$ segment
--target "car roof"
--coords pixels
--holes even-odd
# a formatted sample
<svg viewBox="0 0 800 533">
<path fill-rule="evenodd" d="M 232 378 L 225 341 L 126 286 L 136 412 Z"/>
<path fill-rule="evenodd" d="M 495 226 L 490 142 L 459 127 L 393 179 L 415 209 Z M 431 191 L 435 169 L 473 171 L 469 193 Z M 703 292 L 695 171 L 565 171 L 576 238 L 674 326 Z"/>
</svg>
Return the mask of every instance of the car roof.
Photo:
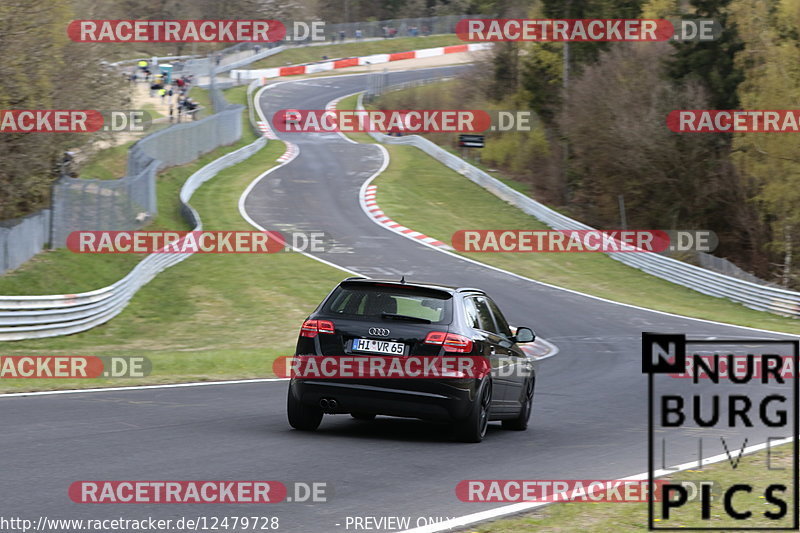
<svg viewBox="0 0 800 533">
<path fill-rule="evenodd" d="M 476 292 L 481 294 L 485 294 L 483 290 L 475 288 L 461 287 L 430 283 L 426 283 L 403 281 L 395 279 L 378 279 L 359 277 L 351 277 L 340 282 L 349 284 L 354 283 L 371 285 L 380 284 L 387 284 L 400 287 L 410 287 L 443 291 L 452 294 L 466 292 Z"/>
</svg>

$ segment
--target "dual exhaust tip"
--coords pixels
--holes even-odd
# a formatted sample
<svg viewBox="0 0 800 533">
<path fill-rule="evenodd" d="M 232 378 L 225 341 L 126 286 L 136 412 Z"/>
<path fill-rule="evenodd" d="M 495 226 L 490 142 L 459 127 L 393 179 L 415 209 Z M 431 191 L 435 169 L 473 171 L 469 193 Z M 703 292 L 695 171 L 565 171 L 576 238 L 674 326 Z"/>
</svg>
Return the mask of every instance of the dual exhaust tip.
<svg viewBox="0 0 800 533">
<path fill-rule="evenodd" d="M 322 398 L 319 402 L 320 407 L 325 410 L 332 410 L 337 409 L 338 403 L 335 399 L 331 398 Z"/>
</svg>

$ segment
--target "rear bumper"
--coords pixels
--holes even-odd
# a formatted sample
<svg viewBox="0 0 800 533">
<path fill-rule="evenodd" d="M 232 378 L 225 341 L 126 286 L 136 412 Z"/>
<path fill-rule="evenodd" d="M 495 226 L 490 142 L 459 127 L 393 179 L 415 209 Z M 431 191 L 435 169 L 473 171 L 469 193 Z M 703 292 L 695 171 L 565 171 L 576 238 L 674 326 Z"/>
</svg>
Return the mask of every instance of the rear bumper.
<svg viewBox="0 0 800 533">
<path fill-rule="evenodd" d="M 348 413 L 355 412 L 444 421 L 461 420 L 467 417 L 471 410 L 478 381 L 471 379 L 449 380 L 415 380 L 411 388 L 407 380 L 388 380 L 380 379 L 358 380 L 311 380 L 291 379 L 290 389 L 295 398 L 303 404 L 311 406 L 319 406 L 321 399 L 335 399 L 337 404 L 336 409 L 326 409 L 325 413 Z"/>
</svg>

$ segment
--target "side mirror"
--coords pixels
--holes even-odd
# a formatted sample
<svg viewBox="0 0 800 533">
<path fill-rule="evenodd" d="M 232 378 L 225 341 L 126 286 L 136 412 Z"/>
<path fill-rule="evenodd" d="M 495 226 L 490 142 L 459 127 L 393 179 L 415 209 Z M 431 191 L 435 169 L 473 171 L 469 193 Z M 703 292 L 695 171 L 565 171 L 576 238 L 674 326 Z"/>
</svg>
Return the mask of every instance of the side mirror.
<svg viewBox="0 0 800 533">
<path fill-rule="evenodd" d="M 530 328 L 524 327 L 518 327 L 516 331 L 515 338 L 515 343 L 526 343 L 533 342 L 536 337 L 535 333 Z"/>
</svg>

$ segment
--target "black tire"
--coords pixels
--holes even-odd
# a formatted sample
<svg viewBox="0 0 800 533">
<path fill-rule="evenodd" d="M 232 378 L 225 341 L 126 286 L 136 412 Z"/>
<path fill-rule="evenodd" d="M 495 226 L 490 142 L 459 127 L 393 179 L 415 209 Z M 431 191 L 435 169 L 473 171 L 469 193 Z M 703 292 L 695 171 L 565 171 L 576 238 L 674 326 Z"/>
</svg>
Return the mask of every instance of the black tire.
<svg viewBox="0 0 800 533">
<path fill-rule="evenodd" d="M 522 405 L 520 413 L 517 418 L 505 420 L 502 421 L 502 425 L 504 429 L 519 431 L 523 431 L 527 429 L 532 409 L 534 390 L 534 380 L 532 379 L 527 382 L 525 401 Z"/>
<path fill-rule="evenodd" d="M 289 424 L 295 429 L 307 431 L 315 431 L 319 426 L 323 417 L 323 413 L 320 408 L 316 408 L 304 405 L 294 398 L 290 385 L 287 400 L 287 411 Z"/>
<path fill-rule="evenodd" d="M 489 409 L 491 404 L 492 390 L 491 382 L 487 381 L 479 390 L 479 395 L 473 405 L 472 410 L 467 418 L 456 425 L 457 434 L 462 442 L 473 443 L 478 443 L 482 441 L 486 434 L 488 426 L 489 414 Z"/>
<path fill-rule="evenodd" d="M 351 413 L 351 417 L 357 420 L 366 421 L 370 421 L 375 419 L 377 415 L 373 414 L 357 412 L 353 412 L 355 413 Z"/>
</svg>

